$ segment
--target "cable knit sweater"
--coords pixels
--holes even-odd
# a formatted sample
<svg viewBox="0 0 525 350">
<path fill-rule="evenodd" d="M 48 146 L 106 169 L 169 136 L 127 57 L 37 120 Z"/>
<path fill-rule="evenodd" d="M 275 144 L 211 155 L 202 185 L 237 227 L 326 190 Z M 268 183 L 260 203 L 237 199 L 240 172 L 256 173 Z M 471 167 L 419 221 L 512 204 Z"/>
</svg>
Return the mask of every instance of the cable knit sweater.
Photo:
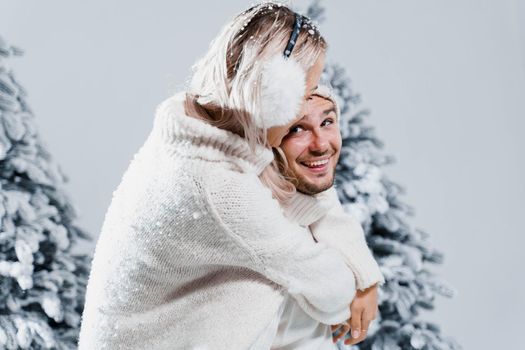
<svg viewBox="0 0 525 350">
<path fill-rule="evenodd" d="M 185 93 L 180 93 L 163 102 L 157 109 L 153 128 L 145 143 L 134 157 L 113 195 L 96 246 L 87 289 L 79 339 L 79 349 L 248 349 L 254 344 L 262 344 L 258 338 L 281 310 L 285 294 L 289 293 L 306 313 L 316 320 L 328 324 L 340 323 L 350 317 L 349 305 L 355 294 L 354 274 L 336 248 L 312 240 L 309 231 L 285 218 L 278 204 L 258 179 L 258 174 L 272 161 L 272 151 L 261 147 L 254 154 L 244 140 L 236 135 L 185 115 L 183 104 Z"/>
</svg>

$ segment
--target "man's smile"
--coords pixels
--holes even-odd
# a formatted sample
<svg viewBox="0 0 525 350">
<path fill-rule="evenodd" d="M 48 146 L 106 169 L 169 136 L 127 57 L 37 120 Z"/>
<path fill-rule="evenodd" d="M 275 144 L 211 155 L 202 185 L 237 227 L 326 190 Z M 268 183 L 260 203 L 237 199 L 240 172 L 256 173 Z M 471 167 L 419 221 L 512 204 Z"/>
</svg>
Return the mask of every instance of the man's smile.
<svg viewBox="0 0 525 350">
<path fill-rule="evenodd" d="M 308 171 L 316 173 L 321 173 L 326 171 L 331 160 L 332 156 L 326 156 L 324 157 L 316 158 L 302 161 L 298 162 L 302 165 L 302 167 L 307 169 Z"/>
</svg>

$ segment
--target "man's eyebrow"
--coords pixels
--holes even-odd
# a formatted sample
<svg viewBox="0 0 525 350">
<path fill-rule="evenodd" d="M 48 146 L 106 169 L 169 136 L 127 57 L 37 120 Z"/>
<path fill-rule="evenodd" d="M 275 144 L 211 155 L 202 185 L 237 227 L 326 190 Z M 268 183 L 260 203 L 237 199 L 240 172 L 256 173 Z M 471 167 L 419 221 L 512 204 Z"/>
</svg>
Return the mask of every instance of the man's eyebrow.
<svg viewBox="0 0 525 350">
<path fill-rule="evenodd" d="M 336 111 L 335 107 L 331 107 L 333 108 L 330 108 L 326 110 L 323 111 L 323 114 L 327 115 L 328 114 L 331 112 L 336 112 Z"/>
</svg>

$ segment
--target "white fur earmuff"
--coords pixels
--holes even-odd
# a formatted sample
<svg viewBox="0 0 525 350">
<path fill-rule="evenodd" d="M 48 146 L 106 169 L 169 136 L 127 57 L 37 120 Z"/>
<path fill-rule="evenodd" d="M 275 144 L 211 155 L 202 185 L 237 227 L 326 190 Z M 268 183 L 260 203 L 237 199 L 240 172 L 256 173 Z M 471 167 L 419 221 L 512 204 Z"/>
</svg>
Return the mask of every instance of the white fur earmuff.
<svg viewBox="0 0 525 350">
<path fill-rule="evenodd" d="M 282 55 L 276 55 L 264 63 L 261 80 L 261 108 L 260 113 L 255 119 L 257 126 L 261 128 L 269 128 L 275 126 L 282 126 L 294 120 L 298 115 L 304 98 L 306 86 L 306 76 L 305 72 L 298 62 L 292 58 L 286 58 Z"/>
</svg>

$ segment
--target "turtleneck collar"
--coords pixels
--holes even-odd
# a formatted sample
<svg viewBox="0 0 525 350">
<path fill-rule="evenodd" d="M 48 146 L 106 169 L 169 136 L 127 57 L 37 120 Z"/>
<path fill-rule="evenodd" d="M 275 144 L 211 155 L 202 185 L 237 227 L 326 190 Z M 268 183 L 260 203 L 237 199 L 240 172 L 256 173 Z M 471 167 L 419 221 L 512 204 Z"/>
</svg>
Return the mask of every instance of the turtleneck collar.
<svg viewBox="0 0 525 350">
<path fill-rule="evenodd" d="M 255 153 L 245 139 L 234 133 L 214 126 L 201 120 L 188 116 L 185 111 L 184 104 L 186 96 L 186 92 L 179 92 L 160 103 L 156 110 L 154 129 L 164 142 L 174 146 L 174 152 L 186 157 L 204 159 L 212 161 L 228 161 L 233 162 L 247 172 L 255 172 L 258 176 L 266 166 L 270 164 L 274 157 L 273 152 L 262 145 L 256 145 Z"/>
<path fill-rule="evenodd" d="M 327 214 L 327 213 L 333 206 L 340 205 L 336 189 L 333 186 L 328 189 L 315 195 L 307 195 L 296 191 L 292 198 L 283 205 L 283 212 L 286 217 L 304 227 L 308 226 Z"/>
</svg>

